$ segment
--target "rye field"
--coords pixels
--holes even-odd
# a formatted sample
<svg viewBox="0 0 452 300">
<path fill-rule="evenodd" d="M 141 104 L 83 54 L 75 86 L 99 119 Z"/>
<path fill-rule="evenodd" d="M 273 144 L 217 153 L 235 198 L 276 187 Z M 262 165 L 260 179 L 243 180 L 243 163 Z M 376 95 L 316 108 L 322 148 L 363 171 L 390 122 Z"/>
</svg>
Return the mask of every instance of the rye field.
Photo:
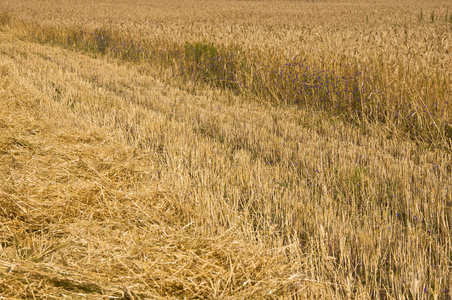
<svg viewBox="0 0 452 300">
<path fill-rule="evenodd" d="M 452 2 L 445 0 L 260 1 L 210 0 L 1 0 L 0 5 L 0 299 L 452 299 Z"/>
</svg>

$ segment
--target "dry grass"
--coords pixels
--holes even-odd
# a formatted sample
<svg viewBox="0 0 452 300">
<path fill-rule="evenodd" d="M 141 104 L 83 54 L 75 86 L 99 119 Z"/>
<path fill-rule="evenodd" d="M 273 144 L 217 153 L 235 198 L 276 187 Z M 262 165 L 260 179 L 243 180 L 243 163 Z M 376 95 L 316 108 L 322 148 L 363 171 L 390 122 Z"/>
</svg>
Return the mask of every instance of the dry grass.
<svg viewBox="0 0 452 300">
<path fill-rule="evenodd" d="M 450 86 L 449 52 L 450 34 L 447 22 L 429 22 L 417 20 L 421 6 L 424 12 L 443 7 L 440 3 L 422 5 L 417 2 L 406 8 L 381 3 L 375 7 L 364 3 L 337 5 L 272 2 L 272 13 L 259 2 L 206 2 L 208 14 L 190 14 L 194 10 L 176 9 L 177 5 L 154 2 L 152 9 L 139 0 L 132 5 L 82 1 L 89 6 L 66 3 L 50 8 L 51 1 L 3 3 L 0 9 L 11 11 L 0 19 L 6 31 L 0 33 L 0 177 L 1 224 L 0 273 L 0 296 L 15 298 L 99 298 L 148 299 L 171 298 L 236 298 L 240 299 L 341 298 L 450 299 L 452 258 L 451 229 L 452 198 L 451 191 L 452 163 L 448 133 Z M 295 85 L 276 85 L 277 75 L 245 76 L 236 63 L 244 59 L 246 68 L 284 68 L 284 59 L 293 55 L 295 50 L 305 54 L 303 62 L 329 74 L 359 70 L 365 61 L 373 84 L 377 84 L 378 98 L 367 86 L 359 91 L 368 93 L 369 104 L 351 120 L 334 110 L 321 109 L 309 98 L 325 94 L 301 92 L 308 105 L 286 105 L 283 95 L 292 95 Z M 399 105 L 381 104 L 386 112 L 374 112 L 377 99 L 397 101 L 410 94 L 408 106 L 423 103 L 432 109 L 438 100 L 442 116 L 413 111 L 419 133 L 406 129 L 401 121 L 388 115 Z M 223 73 L 203 69 L 211 51 L 236 59 L 229 67 L 246 87 L 224 86 L 214 80 Z M 400 44 L 400 32 L 388 25 L 388 19 L 424 38 Z M 120 48 L 117 55 L 112 50 L 122 36 L 133 37 L 133 46 Z M 346 12 L 356 28 L 341 28 Z M 187 44 L 202 52 L 197 60 L 187 52 Z M 85 30 L 76 42 L 68 38 L 78 27 Z M 348 102 L 346 91 L 329 100 Z M 401 69 L 405 55 L 410 55 L 410 69 Z M 148 50 L 133 56 L 141 40 Z M 343 53 L 344 68 L 333 60 L 338 53 Z M 429 59 L 420 58 L 424 47 L 431 49 Z M 251 81 L 266 85 L 270 91 L 264 92 Z M 316 22 L 319 13 L 331 17 Z M 367 84 L 359 72 L 357 84 Z M 292 20 L 286 27 L 279 16 Z M 344 80 L 340 82 L 340 91 L 348 87 Z M 302 36 L 303 42 L 285 40 Z M 407 46 L 412 53 L 395 50 Z M 95 39 L 111 38 L 107 44 Z M 436 138 L 426 142 L 426 134 Z M 33 17 L 26 11 L 40 13 Z"/>
<path fill-rule="evenodd" d="M 165 168 L 164 157 L 153 151 L 136 149 L 116 142 L 97 126 L 86 121 L 45 95 L 34 95 L 26 86 L 34 83 L 20 73 L 18 68 L 25 66 L 2 56 L 2 94 L 0 122 L 2 129 L 0 136 L 1 146 L 1 212 L 0 295 L 4 297 L 47 298 L 63 297 L 78 298 L 144 298 L 226 298 L 232 296 L 262 298 L 265 294 L 289 292 L 290 283 L 295 284 L 297 277 L 289 279 L 288 274 L 293 274 L 293 266 L 285 264 L 286 259 L 282 250 L 275 249 L 271 251 L 258 246 L 251 246 L 240 238 L 238 224 L 219 236 L 198 235 L 199 223 L 193 219 L 194 213 L 191 201 L 184 201 L 185 194 L 174 188 L 174 181 L 160 173 L 159 169 Z"/>
</svg>

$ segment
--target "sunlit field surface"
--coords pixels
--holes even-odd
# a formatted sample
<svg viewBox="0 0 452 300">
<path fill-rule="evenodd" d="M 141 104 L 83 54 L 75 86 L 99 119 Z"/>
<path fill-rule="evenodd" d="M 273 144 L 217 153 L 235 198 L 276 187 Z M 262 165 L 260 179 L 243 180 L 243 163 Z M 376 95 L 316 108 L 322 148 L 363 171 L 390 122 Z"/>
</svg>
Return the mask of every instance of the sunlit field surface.
<svg viewBox="0 0 452 300">
<path fill-rule="evenodd" d="M 0 298 L 142 299 L 451 299 L 452 293 L 452 4 L 448 1 L 352 1 L 348 2 L 152 0 L 110 1 L 78 0 L 5 0 L 0 2 Z"/>
</svg>

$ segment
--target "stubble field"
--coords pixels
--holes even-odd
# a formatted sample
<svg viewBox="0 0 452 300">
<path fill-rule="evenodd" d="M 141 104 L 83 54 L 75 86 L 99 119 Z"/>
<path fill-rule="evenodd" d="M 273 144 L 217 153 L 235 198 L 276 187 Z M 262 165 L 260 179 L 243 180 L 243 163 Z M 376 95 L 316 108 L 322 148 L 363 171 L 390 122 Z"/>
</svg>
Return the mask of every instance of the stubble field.
<svg viewBox="0 0 452 300">
<path fill-rule="evenodd" d="M 0 298 L 155 299 L 450 299 L 452 282 L 452 104 L 452 5 L 447 1 L 371 1 L 331 2 L 191 0 L 173 1 L 16 0 L 0 2 Z"/>
</svg>

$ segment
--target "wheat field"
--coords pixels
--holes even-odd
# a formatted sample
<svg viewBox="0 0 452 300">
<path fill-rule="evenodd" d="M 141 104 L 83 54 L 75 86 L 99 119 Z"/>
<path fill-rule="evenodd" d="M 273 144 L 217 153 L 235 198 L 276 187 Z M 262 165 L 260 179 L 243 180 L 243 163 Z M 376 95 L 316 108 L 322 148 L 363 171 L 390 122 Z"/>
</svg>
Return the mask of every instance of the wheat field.
<svg viewBox="0 0 452 300">
<path fill-rule="evenodd" d="M 196 0 L 165 1 L 159 0 L 106 1 L 82 0 L 7 0 L 0 2 L 0 299 L 451 299 L 452 275 L 452 53 L 452 4 L 448 1 L 385 0 L 340 2 Z"/>
</svg>

